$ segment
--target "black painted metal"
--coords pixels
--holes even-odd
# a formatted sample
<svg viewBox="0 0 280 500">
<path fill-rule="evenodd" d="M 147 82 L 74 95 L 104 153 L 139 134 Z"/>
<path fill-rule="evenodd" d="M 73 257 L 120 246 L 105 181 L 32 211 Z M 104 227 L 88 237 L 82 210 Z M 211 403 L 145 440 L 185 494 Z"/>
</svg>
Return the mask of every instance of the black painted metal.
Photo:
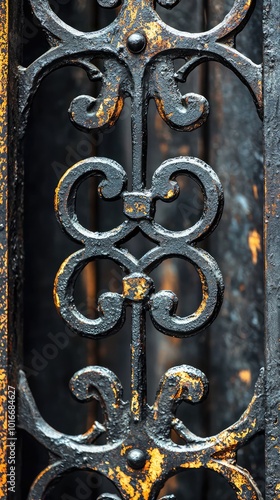
<svg viewBox="0 0 280 500">
<path fill-rule="evenodd" d="M 278 93 L 279 63 L 279 53 L 275 48 L 279 45 L 279 41 L 275 37 L 277 32 L 276 27 L 279 23 L 279 9 L 275 3 L 264 1 L 264 102 L 265 106 L 264 125 L 264 146 L 265 156 L 264 160 L 265 176 L 264 230 L 265 236 L 265 276 L 266 304 L 265 309 L 266 331 L 266 364 L 267 368 L 266 385 L 266 459 L 267 463 L 266 474 L 266 486 L 267 498 L 277 498 L 279 494 L 279 480 L 280 476 L 279 459 L 279 448 L 274 443 L 279 440 L 279 414 L 280 408 L 276 382 L 279 378 L 279 364 L 277 360 L 279 349 L 279 237 L 279 153 L 279 136 L 277 123 L 278 119 L 278 107 L 279 97 Z"/>
<path fill-rule="evenodd" d="M 72 101 L 69 111 L 72 122 L 80 129 L 101 130 L 113 125 L 120 115 L 126 96 L 132 98 L 132 189 L 127 191 L 127 174 L 119 163 L 107 158 L 93 157 L 79 162 L 69 169 L 59 182 L 56 192 L 55 207 L 58 220 L 64 231 L 84 248 L 72 254 L 62 265 L 55 280 L 54 297 L 57 308 L 67 326 L 76 333 L 89 338 L 102 338 L 119 330 L 124 323 L 126 306 L 132 308 L 131 375 L 131 406 L 122 400 L 122 387 L 116 376 L 104 367 L 91 366 L 76 373 L 69 382 L 72 393 L 80 400 L 99 399 L 104 410 L 105 421 L 103 426 L 97 422 L 84 435 L 70 436 L 54 431 L 40 416 L 23 372 L 19 379 L 20 401 L 20 426 L 28 431 L 52 453 L 54 459 L 32 486 L 29 498 L 42 498 L 48 485 L 63 473 L 73 469 L 98 470 L 114 482 L 123 498 L 155 498 L 168 477 L 184 469 L 204 467 L 214 470 L 225 477 L 239 498 L 262 498 L 259 490 L 248 472 L 237 465 L 235 459 L 236 450 L 264 428 L 263 386 L 261 376 L 251 403 L 245 413 L 233 426 L 211 438 L 200 438 L 192 434 L 175 415 L 176 406 L 183 400 L 199 402 L 207 394 L 207 379 L 201 371 L 187 365 L 171 368 L 161 380 L 159 392 L 152 408 L 146 404 L 145 329 L 145 314 L 149 313 L 156 328 L 165 334 L 178 337 L 193 335 L 210 325 L 217 315 L 222 302 L 223 282 L 217 263 L 210 254 L 196 245 L 215 229 L 222 215 L 223 195 L 219 178 L 208 164 L 196 157 L 176 157 L 162 163 L 154 173 L 150 187 L 146 187 L 146 154 L 148 101 L 154 98 L 159 114 L 175 130 L 191 131 L 201 126 L 208 117 L 208 104 L 205 97 L 191 93 L 181 96 L 177 82 L 186 79 L 192 69 L 205 60 L 215 60 L 230 68 L 250 90 L 261 117 L 262 113 L 262 80 L 261 65 L 255 64 L 234 48 L 234 37 L 243 29 L 253 9 L 253 3 L 236 0 L 228 16 L 214 28 L 206 32 L 192 35 L 169 28 L 156 13 L 151 3 L 124 2 L 115 21 L 104 29 L 93 33 L 78 32 L 59 20 L 45 0 L 31 0 L 33 11 L 47 33 L 52 48 L 28 67 L 19 69 L 20 83 L 19 107 L 22 114 L 20 133 L 23 137 L 32 98 L 43 77 L 56 68 L 75 63 L 85 69 L 92 81 L 102 81 L 102 88 L 99 97 L 79 96 Z M 76 308 L 73 297 L 76 278 L 87 263 L 97 258 L 111 258 L 125 271 L 122 293 L 104 293 L 99 300 L 100 317 L 89 320 Z M 155 292 L 149 273 L 165 259 L 179 256 L 197 268 L 202 286 L 202 301 L 197 311 L 185 317 L 176 316 L 177 296 L 171 291 Z M 76 211 L 77 188 L 89 176 L 103 177 L 98 187 L 99 195 L 106 200 L 122 199 L 125 219 L 119 226 L 107 232 L 89 231 L 79 223 Z M 179 195 L 178 175 L 185 175 L 196 181 L 203 193 L 204 203 L 202 216 L 191 228 L 177 232 L 168 230 L 154 221 L 157 201 L 172 202 Z M 154 244 L 154 248 L 138 259 L 120 246 L 140 230 Z M 187 62 L 174 74 L 173 60 L 183 56 Z M 184 441 L 184 445 L 176 445 L 169 436 L 172 428 Z M 106 433 L 106 445 L 94 445 L 93 441 L 102 433 Z M 96 57 L 104 59 L 104 73 L 93 64 Z M 117 3 L 100 0 L 101 6 L 114 7 Z M 177 2 L 159 2 L 165 7 L 173 7 Z M 118 498 L 108 494 L 98 498 Z"/>
</svg>

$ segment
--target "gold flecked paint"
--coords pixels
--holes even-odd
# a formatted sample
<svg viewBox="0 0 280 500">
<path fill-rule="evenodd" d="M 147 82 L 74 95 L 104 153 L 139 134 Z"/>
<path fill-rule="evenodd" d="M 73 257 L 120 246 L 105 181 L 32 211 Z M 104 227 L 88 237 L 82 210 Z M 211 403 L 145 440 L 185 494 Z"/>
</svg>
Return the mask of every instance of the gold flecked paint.
<svg viewBox="0 0 280 500">
<path fill-rule="evenodd" d="M 122 444 L 121 452 L 121 456 L 122 456 L 126 455 L 129 451 L 130 450 L 132 449 L 132 445 L 127 446 L 123 445 Z"/>
<path fill-rule="evenodd" d="M 8 383 L 7 378 L 7 373 L 6 369 L 2 368 L 0 370 L 0 424 L 0 434 L 1 438 L 0 451 L 1 456 L 0 459 L 0 498 L 6 498 L 7 476 L 6 449 L 7 416 L 6 412 L 7 392 L 7 387 Z"/>
<path fill-rule="evenodd" d="M 137 212 L 141 213 L 146 214 L 146 205 L 144 203 L 136 202 L 135 204 L 135 208 Z"/>
<path fill-rule="evenodd" d="M 221 443 L 216 445 L 217 452 L 220 450 L 222 453 L 226 447 L 227 451 L 236 449 L 236 448 L 238 444 L 241 440 L 245 440 L 248 435 L 249 435 L 251 431 L 251 427 L 254 428 L 256 425 L 256 420 L 254 420 L 251 425 L 252 426 L 242 430 L 238 432 L 233 432 L 230 434 L 226 431 L 221 432 L 219 436 L 220 436 L 220 439 Z M 226 456 L 226 451 L 225 453 Z"/>
<path fill-rule="evenodd" d="M 53 292 L 54 303 L 58 310 L 60 309 L 60 302 L 59 297 L 57 291 L 59 277 L 62 276 L 67 265 L 72 256 L 70 255 L 61 265 L 61 266 L 59 269 L 55 278 Z"/>
<path fill-rule="evenodd" d="M 131 400 L 131 406 L 132 412 L 134 416 L 139 416 L 140 414 L 140 410 L 139 395 L 137 391 L 135 389 L 132 393 Z"/>
<path fill-rule="evenodd" d="M 160 51 L 168 49 L 172 47 L 172 42 L 166 37 L 164 37 L 164 31 L 160 23 L 155 19 L 147 22 L 147 19 L 143 16 L 143 12 L 147 11 L 147 4 L 146 0 L 142 0 L 138 2 L 132 2 L 127 5 L 126 9 L 122 12 L 122 16 L 119 21 L 120 29 L 123 38 L 127 38 L 136 31 L 140 31 L 146 36 L 147 42 L 147 46 L 144 54 L 137 54 L 139 58 L 143 57 L 144 59 L 147 55 L 150 57 L 156 54 Z M 119 30 L 115 35 L 119 37 Z"/>
<path fill-rule="evenodd" d="M 237 446 L 251 434 L 253 429 L 257 427 L 257 421 L 252 418 L 247 426 L 244 420 L 230 432 L 226 430 L 219 434 L 219 440 L 215 437 L 208 439 L 208 449 L 199 450 L 199 445 L 189 446 L 190 454 L 181 455 L 182 462 L 168 470 L 173 443 L 162 440 L 156 440 L 148 433 L 148 441 L 144 442 L 147 459 L 142 470 L 133 470 L 124 459 L 119 461 L 120 456 L 124 457 L 132 446 L 128 438 L 114 450 L 112 464 L 108 455 L 103 455 L 96 469 L 101 466 L 110 479 L 115 482 L 126 500 L 148 500 L 155 483 L 170 473 L 176 473 L 179 469 L 207 467 L 224 476 L 234 487 L 239 500 L 244 499 L 244 486 L 250 491 L 254 490 L 249 475 L 232 464 Z M 110 42 L 124 51 L 128 36 L 137 30 L 143 33 L 147 40 L 146 51 L 139 55 L 131 54 L 122 57 L 134 75 L 140 67 L 145 68 L 145 62 L 154 55 L 172 47 L 175 42 L 169 41 L 163 23 L 158 22 L 155 16 L 147 16 L 148 8 L 152 11 L 152 2 L 145 0 L 132 0 L 119 17 L 115 31 Z M 123 107 L 123 98 L 119 96 L 119 81 L 117 77 L 113 84 L 108 82 L 108 97 L 103 98 L 102 95 L 97 98 L 95 116 L 100 128 L 108 124 L 113 126 Z M 136 384 L 140 378 L 138 374 L 141 358 L 145 352 L 144 342 L 132 343 L 132 381 L 137 390 L 132 390 L 131 403 L 131 414 L 138 426 L 140 418 L 144 398 L 141 392 L 141 384 Z M 143 301 L 151 289 L 151 282 L 147 276 L 136 273 L 123 279 L 123 297 L 131 301 Z M 179 382 L 174 385 L 174 392 L 168 396 L 170 400 L 180 400 L 188 388 L 191 400 L 193 390 L 196 399 L 203 395 L 205 390 L 203 381 L 178 370 L 176 376 Z M 125 212 L 139 218 L 148 215 L 150 209 L 144 197 L 138 196 L 138 200 L 131 204 L 125 203 Z M 202 271 L 198 271 L 202 287 L 202 302 L 193 316 L 199 317 L 208 305 L 208 286 Z M 61 266 L 55 281 L 54 297 L 56 306 L 61 308 L 57 287 L 72 255 Z M 117 384 L 111 383 L 110 388 L 115 400 L 111 405 L 116 409 L 121 407 L 119 390 Z M 173 113 L 165 114 L 162 99 L 155 97 L 161 118 L 172 119 Z M 248 370 L 239 371 L 239 379 L 248 384 L 249 377 Z M 244 14 L 237 8 L 231 23 L 237 22 Z M 159 419 L 159 397 L 154 406 L 154 420 Z M 4 311 L 1 328 L 7 333 L 7 315 Z M 62 177 L 56 194 L 55 203 L 56 211 L 58 207 L 59 189 L 67 173 Z M 174 192 L 170 189 L 165 196 L 166 201 L 174 197 Z M 5 190 L 0 193 L 0 206 L 6 199 Z M 253 0 L 246 0 L 243 10 L 247 11 Z M 38 477 L 37 482 L 49 470 L 45 469 Z M 4 369 L 3 383 L 6 388 L 6 373 Z M 131 437 L 136 427 L 128 428 Z M 5 177 L 0 173 L 0 183 L 5 181 Z M 211 458 L 206 454 L 211 446 Z M 6 245 L 0 249 L 4 256 Z M 257 499 L 256 491 L 250 500 Z M 210 44 L 204 43 L 204 49 L 208 49 Z M 116 42 L 114 38 L 120 38 L 121 42 Z M 197 128 L 201 123 L 197 123 L 193 128 Z M 97 190 L 102 194 L 102 186 Z M 199 110 L 203 113 L 203 104 Z M 7 293 L 3 293 L 5 302 Z M 179 451 L 177 446 L 173 454 Z M 118 227 L 111 231 L 118 232 Z M 141 425 L 147 425 L 142 420 Z M 180 338 L 173 341 L 180 342 Z M 130 59 L 131 65 L 126 62 Z"/>
<path fill-rule="evenodd" d="M 104 98 L 96 112 L 96 116 L 98 121 L 99 128 L 102 128 L 105 124 L 110 123 L 108 124 L 113 125 L 120 114 L 122 110 L 124 101 L 123 98 L 116 95 L 116 96 Z"/>
<path fill-rule="evenodd" d="M 165 456 L 158 448 L 150 448 L 146 451 L 149 457 L 143 469 L 145 477 L 144 479 L 138 479 L 135 483 L 133 476 L 134 472 L 124 471 L 118 466 L 113 469 L 111 467 L 108 472 L 108 476 L 112 481 L 117 481 L 120 486 L 122 492 L 131 500 L 148 500 L 150 495 L 151 490 L 154 484 L 162 475 Z M 122 456 L 126 452 L 128 448 L 124 448 L 121 452 Z"/>
<path fill-rule="evenodd" d="M 136 301 L 140 301 L 144 299 L 144 298 L 147 294 L 150 288 L 150 283 L 143 277 L 128 277 L 123 280 L 123 293 L 124 297 L 130 298 L 132 300 Z"/>
<path fill-rule="evenodd" d="M 125 204 L 125 212 L 129 213 L 133 213 L 133 207 L 131 206 L 126 203 Z"/>
<path fill-rule="evenodd" d="M 202 397 L 204 390 L 203 384 L 201 380 L 198 380 L 194 378 L 187 373 L 182 371 L 183 372 L 178 372 L 178 376 L 180 380 L 180 384 L 177 391 L 173 393 L 172 398 L 172 399 L 176 400 L 182 398 L 183 394 L 185 391 L 185 387 L 188 387 L 193 386 L 193 390 L 197 390 L 199 384 L 200 388 L 201 394 L 201 398 Z"/>
<path fill-rule="evenodd" d="M 125 213 L 129 214 L 138 213 L 144 215 L 148 215 L 149 211 L 149 209 L 146 204 L 140 201 L 135 201 L 132 205 L 126 202 L 124 204 L 124 209 Z"/>
<path fill-rule="evenodd" d="M 181 467 L 188 469 L 191 468 L 199 468 L 203 467 L 203 463 L 202 463 L 201 459 L 197 458 L 193 458 L 195 459 L 190 462 L 188 462 L 181 464 Z"/>
<path fill-rule="evenodd" d="M 144 500 L 148 500 L 150 492 L 154 483 L 162 476 L 164 462 L 165 456 L 161 451 L 156 448 L 150 448 L 148 451 L 150 458 L 145 465 L 144 470 L 146 473 L 146 480 L 139 480 L 139 485 L 142 490 L 142 497 Z"/>
<path fill-rule="evenodd" d="M 108 473 L 108 477 L 113 480 L 113 481 L 117 479 L 117 480 L 121 486 L 122 490 L 128 495 L 131 500 L 133 499 L 136 500 L 140 500 L 140 496 L 139 492 L 136 492 L 135 489 L 131 483 L 132 479 L 129 475 L 122 471 L 120 467 L 118 466 L 113 470 L 114 469 L 109 469 Z"/>
<path fill-rule="evenodd" d="M 155 95 L 155 100 L 159 114 L 164 121 L 166 117 L 163 103 L 162 99 L 156 96 Z"/>
<path fill-rule="evenodd" d="M 250 500 L 259 500 L 257 488 L 253 480 L 248 471 L 235 464 L 235 455 L 238 445 L 250 432 L 256 424 L 256 420 L 254 418 L 251 423 L 235 432 L 226 430 L 209 440 L 209 445 L 213 441 L 213 450 L 210 457 L 207 458 L 207 448 L 196 453 L 194 449 L 193 458 L 186 462 L 183 461 L 180 465 L 180 469 L 189 469 L 208 468 L 225 477 L 236 493 L 238 500 L 245 500 L 244 491 L 250 492 Z M 150 496 L 153 485 L 161 478 L 164 473 L 166 465 L 166 457 L 164 452 L 156 446 L 147 449 L 148 458 L 142 471 L 138 473 L 129 468 L 125 471 L 119 466 L 113 469 L 109 469 L 108 477 L 112 480 L 117 482 L 120 489 L 127 499 L 134 500 L 148 500 Z M 121 451 L 121 456 L 126 455 L 131 446 L 123 445 Z M 280 498 L 280 484 L 278 484 L 276 490 L 276 499 Z M 252 406 L 255 402 L 254 397 L 245 414 L 249 414 Z M 142 474 L 136 478 L 133 474 Z"/>
<path fill-rule="evenodd" d="M 257 230 L 255 229 L 251 231 L 250 230 L 248 237 L 248 244 L 251 252 L 253 265 L 256 265 L 258 261 L 258 252 L 261 252 L 262 249 L 261 244 L 261 237 Z"/>
<path fill-rule="evenodd" d="M 6 498 L 7 494 L 7 464 L 6 460 L 7 442 L 7 390 L 8 380 L 7 376 L 8 364 L 8 310 L 7 301 L 8 297 L 7 262 L 8 257 L 7 252 L 7 173 L 8 148 L 7 133 L 8 114 L 7 110 L 8 106 L 8 6 L 8 0 L 1 0 L 0 9 L 0 70 L 1 74 L 0 85 L 0 216 L 1 218 L 0 223 L 3 224 L 4 228 L 0 235 L 0 274 L 1 280 L 0 293 L 1 297 L 0 310 L 0 357 L 1 361 L 0 372 L 0 469 L 0 498 Z"/>
<path fill-rule="evenodd" d="M 201 303 L 198 308 L 195 312 L 194 314 L 197 318 L 198 317 L 201 315 L 205 308 L 206 307 L 209 296 L 208 290 L 208 286 L 204 275 L 200 269 L 198 269 L 197 272 L 198 272 L 202 288 L 202 299 Z"/>
<path fill-rule="evenodd" d="M 174 196 L 174 192 L 171 188 L 164 197 L 166 199 L 170 199 Z"/>
<path fill-rule="evenodd" d="M 223 475 L 231 484 L 235 491 L 238 500 L 244 500 L 244 487 L 250 491 L 250 500 L 258 500 L 259 498 L 256 491 L 251 482 L 249 473 L 245 470 L 231 464 L 227 462 L 223 463 L 223 461 L 210 461 L 207 465 L 208 468 L 213 470 L 218 473 Z M 224 466 L 226 463 L 226 469 Z"/>
</svg>

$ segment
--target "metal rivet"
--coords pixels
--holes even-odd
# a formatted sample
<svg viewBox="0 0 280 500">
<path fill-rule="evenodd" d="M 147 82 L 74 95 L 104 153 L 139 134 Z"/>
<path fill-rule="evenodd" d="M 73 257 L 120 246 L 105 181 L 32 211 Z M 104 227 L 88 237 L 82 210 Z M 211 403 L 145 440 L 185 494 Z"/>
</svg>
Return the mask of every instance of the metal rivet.
<svg viewBox="0 0 280 500">
<path fill-rule="evenodd" d="M 129 466 L 134 469 L 142 469 L 144 466 L 146 462 L 146 455 L 142 450 L 138 449 L 134 449 L 130 450 L 127 456 L 127 461 Z"/>
<path fill-rule="evenodd" d="M 129 50 L 133 53 L 139 53 L 143 51 L 145 49 L 147 41 L 145 36 L 141 33 L 135 33 L 131 35 L 130 35 L 127 40 L 127 46 Z"/>
</svg>

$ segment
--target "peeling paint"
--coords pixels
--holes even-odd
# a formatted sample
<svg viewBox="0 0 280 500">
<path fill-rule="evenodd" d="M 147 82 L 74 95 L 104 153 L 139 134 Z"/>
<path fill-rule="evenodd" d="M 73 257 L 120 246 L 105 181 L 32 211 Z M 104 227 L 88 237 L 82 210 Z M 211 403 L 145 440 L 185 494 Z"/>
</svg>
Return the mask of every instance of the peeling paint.
<svg viewBox="0 0 280 500">
<path fill-rule="evenodd" d="M 258 252 L 262 251 L 261 241 L 261 237 L 257 230 L 255 229 L 251 231 L 250 230 L 248 237 L 248 244 L 251 252 L 253 265 L 256 265 L 258 261 Z"/>
<path fill-rule="evenodd" d="M 207 394 L 208 382 L 203 373 L 187 365 L 172 368 L 162 377 L 154 405 L 147 407 L 145 399 L 145 340 L 144 317 L 148 307 L 158 330 L 180 337 L 191 335 L 208 325 L 215 317 L 221 305 L 223 290 L 222 278 L 214 259 L 195 244 L 215 228 L 222 212 L 223 196 L 220 182 L 213 169 L 198 159 L 176 158 L 160 166 L 152 180 L 153 189 L 158 180 L 158 190 L 147 192 L 144 187 L 144 149 L 137 149 L 146 139 L 145 121 L 146 101 L 154 97 L 160 116 L 175 130 L 190 131 L 202 125 L 208 116 L 209 107 L 206 99 L 196 94 L 182 96 L 174 76 L 173 56 L 212 58 L 232 68 L 247 85 L 260 105 L 261 69 L 239 54 L 232 45 L 232 35 L 242 28 L 253 0 L 236 2 L 229 16 L 207 35 L 183 33 L 170 28 L 161 21 L 150 2 L 140 0 L 122 5 L 119 17 L 109 26 L 99 32 L 100 38 L 89 33 L 75 39 L 79 53 L 79 64 L 92 53 L 102 54 L 104 61 L 103 87 L 97 99 L 81 96 L 72 102 L 70 112 L 73 122 L 82 128 L 95 129 L 113 125 L 122 111 L 124 96 L 130 96 L 140 123 L 133 122 L 133 194 L 126 191 L 127 177 L 122 167 L 111 159 L 98 159 L 90 165 L 83 161 L 70 170 L 73 176 L 67 185 L 69 170 L 62 178 L 55 196 L 55 208 L 62 226 L 75 239 L 83 244 L 84 248 L 66 259 L 60 268 L 55 281 L 54 296 L 55 303 L 67 324 L 81 334 L 98 338 L 115 332 L 124 324 L 124 306 L 132 306 L 132 357 L 131 403 L 122 401 L 122 387 L 116 375 L 101 367 L 90 367 L 81 371 L 71 379 L 71 391 L 81 400 L 89 400 L 96 391 L 105 409 L 106 416 L 102 432 L 106 432 L 106 445 L 92 446 L 97 435 L 67 436 L 52 429 L 41 418 L 39 426 L 29 415 L 39 414 L 27 385 L 21 386 L 20 397 L 21 405 L 20 426 L 37 437 L 56 458 L 57 463 L 49 465 L 37 478 L 30 497 L 39 492 L 42 499 L 50 480 L 74 468 L 91 468 L 107 475 L 116 485 L 126 500 L 148 500 L 157 493 L 151 491 L 169 475 L 187 468 L 209 468 L 224 476 L 236 491 L 239 499 L 258 499 L 257 488 L 248 472 L 240 469 L 234 462 L 236 450 L 263 428 L 262 393 L 257 391 L 247 409 L 237 422 L 217 435 L 202 439 L 192 434 L 175 415 L 176 407 L 183 399 L 196 404 Z M 153 252 L 139 261 L 122 249 L 121 244 L 137 231 L 141 230 L 152 240 L 157 231 L 152 215 L 151 205 L 159 198 L 168 201 L 175 195 L 171 188 L 174 174 L 183 171 L 188 175 L 198 178 L 207 202 L 202 219 L 193 229 L 195 234 L 192 239 L 189 231 L 179 236 L 158 228 L 158 261 L 145 262 Z M 73 288 L 77 274 L 87 261 L 98 256 L 114 258 L 127 274 L 123 280 L 123 294 L 109 293 L 101 295 L 99 305 L 100 316 L 95 320 L 88 320 L 74 313 Z M 75 200 L 69 200 L 69 191 L 75 192 L 78 182 L 96 171 L 103 176 L 98 192 L 105 198 L 114 200 L 123 196 L 124 202 L 125 222 L 107 234 L 82 231 L 76 220 Z M 145 273 L 156 264 L 171 255 L 185 258 L 197 268 L 202 287 L 202 301 L 196 312 L 185 318 L 176 317 L 176 298 L 173 292 L 162 291 L 150 297 L 154 283 Z M 138 54 L 129 52 L 128 37 L 136 32 L 146 37 L 146 47 Z M 133 463 L 126 460 L 127 454 L 136 443 L 142 454 L 147 452 L 143 465 L 133 470 Z M 255 230 L 249 234 L 248 241 L 254 265 L 257 261 L 261 244 L 259 234 Z M 170 438 L 171 430 L 184 438 L 184 446 L 175 445 Z M 238 377 L 247 384 L 250 374 L 241 370 Z M 32 78 L 27 67 L 24 82 L 27 87 Z M 52 14 L 50 10 L 43 27 L 47 30 Z M 142 85 L 149 70 L 150 85 Z M 175 236 L 179 243 L 170 248 Z M 29 98 L 33 86 L 37 86 L 38 80 L 31 84 Z M 171 170 L 176 159 L 176 172 Z M 79 173 L 76 178 L 73 173 L 77 168 Z M 161 175 L 165 167 L 168 175 Z M 64 42 L 59 47 L 63 54 Z M 55 54 L 55 47 L 48 54 Z M 5 199 L 0 195 L 0 203 Z"/>
<path fill-rule="evenodd" d="M 1 177 L 0 190 L 0 211 L 1 223 L 5 229 L 1 233 L 0 238 L 1 242 L 0 255 L 1 285 L 0 291 L 1 295 L 0 316 L 1 316 L 0 327 L 0 335 L 1 339 L 0 352 L 1 367 L 0 368 L 0 498 L 6 498 L 7 492 L 7 462 L 6 458 L 7 448 L 7 397 L 8 375 L 8 275 L 8 256 L 7 249 L 8 239 L 7 216 L 7 197 L 8 145 L 8 49 L 8 0 L 2 0 L 0 6 L 0 71 L 1 75 L 0 82 L 0 122 L 1 126 L 0 133 L 0 173 Z"/>
<path fill-rule="evenodd" d="M 132 275 L 128 276 L 123 279 L 123 293 L 124 297 L 134 301 L 142 301 L 149 293 L 151 289 L 152 284 L 152 280 L 139 274 L 140 275 Z"/>
</svg>

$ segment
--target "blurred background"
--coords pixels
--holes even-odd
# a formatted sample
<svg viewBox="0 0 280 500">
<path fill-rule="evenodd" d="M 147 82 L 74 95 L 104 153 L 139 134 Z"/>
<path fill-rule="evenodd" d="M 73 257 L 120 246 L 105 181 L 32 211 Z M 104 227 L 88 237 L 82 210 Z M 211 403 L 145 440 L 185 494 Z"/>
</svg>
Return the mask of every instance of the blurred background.
<svg viewBox="0 0 280 500">
<path fill-rule="evenodd" d="M 222 219 L 217 230 L 201 244 L 216 259 L 224 277 L 225 293 L 222 309 L 210 328 L 189 339 L 172 338 L 156 331 L 147 314 L 148 403 L 153 403 L 160 379 L 168 368 L 184 363 L 203 370 L 209 380 L 210 389 L 208 398 L 197 406 L 182 404 L 177 413 L 192 432 L 202 436 L 209 436 L 222 430 L 238 419 L 249 403 L 260 368 L 264 362 L 262 226 L 262 204 L 263 196 L 261 123 L 248 90 L 231 71 L 218 63 L 210 62 L 196 68 L 185 83 L 180 85 L 181 93 L 191 92 L 202 93 L 210 102 L 210 117 L 202 127 L 190 133 L 175 132 L 169 128 L 157 113 L 154 102 L 150 101 L 148 126 L 149 136 L 147 186 L 155 169 L 166 159 L 181 155 L 195 156 L 209 163 L 219 176 L 225 191 L 225 205 Z M 131 164 L 130 102 L 127 98 L 121 117 L 115 126 L 104 132 L 85 133 L 78 130 L 70 123 L 67 111 L 72 99 L 81 94 L 97 95 L 101 87 L 89 81 L 85 71 L 80 68 L 68 67 L 54 72 L 43 81 L 34 99 L 25 141 L 24 302 L 24 351 L 23 366 L 39 409 L 48 423 L 60 431 L 71 434 L 83 433 L 96 418 L 102 421 L 102 413 L 98 403 L 81 404 L 72 398 L 68 385 L 70 379 L 77 370 L 89 365 L 105 366 L 117 374 L 124 388 L 124 400 L 130 399 L 130 312 L 128 307 L 126 324 L 117 334 L 102 340 L 89 340 L 70 333 L 58 315 L 53 302 L 52 292 L 55 275 L 63 260 L 80 247 L 63 234 L 55 218 L 53 204 L 54 191 L 59 179 L 67 169 L 81 159 L 96 155 L 114 159 L 122 165 L 130 176 Z M 186 315 L 195 311 L 201 301 L 201 286 L 196 270 L 181 258 L 166 259 L 152 274 L 157 291 L 163 289 L 175 291 L 179 299 L 178 315 Z M 77 280 L 75 292 L 76 306 L 88 317 L 95 318 L 97 299 L 105 291 L 121 292 L 123 272 L 118 266 L 110 260 L 97 260 L 87 265 Z M 184 31 L 197 32 L 214 27 L 232 7 L 233 0 L 183 0 L 170 12 L 157 5 L 157 12 L 168 25 Z M 225 480 L 213 472 L 201 469 L 187 471 L 168 480 L 160 496 L 173 493 L 178 500 L 197 500 L 234 499 L 235 495 Z M 91 177 L 80 186 L 77 199 L 78 218 L 86 228 L 105 231 L 116 226 L 123 220 L 121 201 L 103 202 L 97 195 L 97 180 Z M 179 230 L 189 227 L 198 220 L 202 211 L 202 195 L 196 183 L 186 177 L 179 176 L 180 197 L 169 205 L 158 201 L 156 219 L 168 229 Z M 117 14 L 117 9 L 107 10 L 99 7 L 96 0 L 56 0 L 50 2 L 56 13 L 70 25 L 84 31 L 93 31 L 109 24 Z M 74 472 L 61 479 L 46 496 L 47 500 L 94 500 L 102 493 L 115 491 L 113 485 L 103 477 L 85 472 Z M 48 463 L 48 453 L 34 440 L 22 431 L 21 498 L 26 498 L 31 483 Z M 23 65 L 27 66 L 49 47 L 27 1 L 24 6 Z M 237 48 L 259 64 L 262 59 L 261 1 L 257 6 L 247 26 L 237 38 Z M 264 479 L 263 437 L 259 436 L 238 452 L 238 463 L 249 469 L 262 492 Z M 139 234 L 124 245 L 138 258 L 155 245 Z M 182 59 L 175 61 L 175 69 L 185 63 Z M 102 70 L 102 61 L 94 60 L 95 64 Z"/>
</svg>

